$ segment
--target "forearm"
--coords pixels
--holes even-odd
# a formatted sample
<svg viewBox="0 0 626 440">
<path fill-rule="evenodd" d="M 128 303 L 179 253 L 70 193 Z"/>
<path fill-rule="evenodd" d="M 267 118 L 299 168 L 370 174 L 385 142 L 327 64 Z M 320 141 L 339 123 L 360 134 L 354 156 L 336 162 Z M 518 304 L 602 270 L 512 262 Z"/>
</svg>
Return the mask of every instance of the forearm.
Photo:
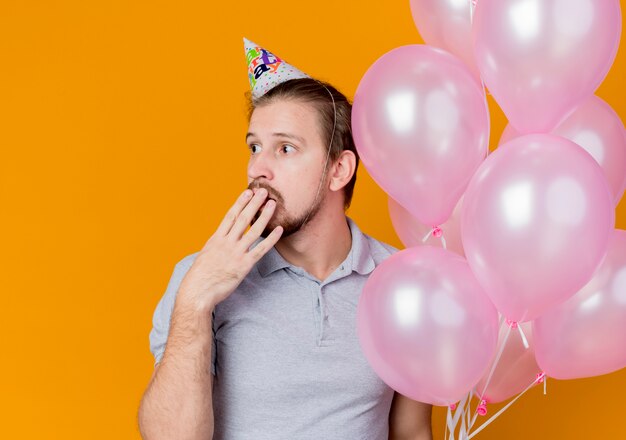
<svg viewBox="0 0 626 440">
<path fill-rule="evenodd" d="M 212 340 L 211 313 L 201 313 L 176 302 L 173 312 L 165 352 L 157 370 L 144 395 L 139 410 L 139 427 L 144 440 L 174 439 L 187 440 L 208 440 L 212 438 L 214 425 L 211 378 L 211 354 Z"/>
<path fill-rule="evenodd" d="M 432 405 L 413 400 L 401 394 L 396 392 L 393 399 L 389 417 L 389 440 L 432 440 L 431 420 L 432 416 Z"/>
</svg>

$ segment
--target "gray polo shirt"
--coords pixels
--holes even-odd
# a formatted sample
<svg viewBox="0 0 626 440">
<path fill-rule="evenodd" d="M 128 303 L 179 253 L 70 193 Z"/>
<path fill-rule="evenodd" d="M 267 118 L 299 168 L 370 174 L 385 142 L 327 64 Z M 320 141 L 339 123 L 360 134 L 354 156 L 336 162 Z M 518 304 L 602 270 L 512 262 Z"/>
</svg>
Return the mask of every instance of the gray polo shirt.
<svg viewBox="0 0 626 440">
<path fill-rule="evenodd" d="M 301 268 L 289 264 L 274 248 L 263 257 L 230 296 L 216 306 L 213 316 L 213 356 L 211 370 L 215 376 L 213 393 L 215 429 L 214 439 L 221 440 L 333 439 L 388 440 L 388 416 L 394 392 L 372 370 L 361 351 L 356 330 L 356 312 L 358 300 L 365 282 L 375 267 L 397 250 L 362 233 L 355 223 L 346 216 L 352 236 L 351 250 L 345 260 L 326 280 L 320 281 Z M 196 252 L 178 261 L 166 290 L 153 315 L 153 327 L 149 335 L 150 347 L 157 363 L 161 360 L 167 339 L 170 317 L 180 282 L 196 257 Z"/>
</svg>

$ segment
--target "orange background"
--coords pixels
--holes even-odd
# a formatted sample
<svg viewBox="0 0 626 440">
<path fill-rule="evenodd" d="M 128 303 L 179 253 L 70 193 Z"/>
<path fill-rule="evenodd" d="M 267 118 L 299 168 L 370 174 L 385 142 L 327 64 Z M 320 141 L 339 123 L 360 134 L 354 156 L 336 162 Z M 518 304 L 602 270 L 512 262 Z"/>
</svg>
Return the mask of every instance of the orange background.
<svg viewBox="0 0 626 440">
<path fill-rule="evenodd" d="M 377 2 L 322 0 L 303 2 L 293 0 L 209 2 L 205 1 L 7 1 L 0 2 L 0 165 L 2 317 L 0 321 L 0 439 L 137 439 L 136 410 L 154 365 L 148 342 L 152 314 L 178 259 L 201 248 L 246 182 L 245 105 L 243 94 L 248 87 L 241 37 L 247 36 L 311 75 L 330 81 L 352 98 L 362 75 L 377 58 L 397 46 L 422 42 L 412 20 L 408 0 Z M 601 377 L 565 382 L 549 380 L 547 397 L 535 388 L 479 436 L 484 439 L 626 437 L 623 417 L 626 370 Z M 385 195 L 361 167 L 353 205 L 349 212 L 366 233 L 401 247 L 388 218 Z M 626 113 L 626 60 L 623 43 L 614 66 L 598 92 L 623 118 Z M 493 148 L 505 124 L 504 117 L 491 100 Z M 443 438 L 444 409 L 435 409 L 434 435 Z M 626 228 L 626 201 L 618 207 L 617 227 Z"/>
</svg>

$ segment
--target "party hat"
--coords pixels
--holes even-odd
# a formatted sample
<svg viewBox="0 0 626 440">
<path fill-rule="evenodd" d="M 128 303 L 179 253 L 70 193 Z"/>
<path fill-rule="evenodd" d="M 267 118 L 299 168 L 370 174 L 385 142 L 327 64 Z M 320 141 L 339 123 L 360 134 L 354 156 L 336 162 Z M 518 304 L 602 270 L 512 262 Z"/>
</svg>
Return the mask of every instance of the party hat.
<svg viewBox="0 0 626 440">
<path fill-rule="evenodd" d="M 244 46 L 248 69 L 248 75 L 252 92 L 253 99 L 258 98 L 275 86 L 290 79 L 299 78 L 309 78 L 310 76 L 304 73 L 270 52 L 245 38 L 244 39 Z"/>
</svg>

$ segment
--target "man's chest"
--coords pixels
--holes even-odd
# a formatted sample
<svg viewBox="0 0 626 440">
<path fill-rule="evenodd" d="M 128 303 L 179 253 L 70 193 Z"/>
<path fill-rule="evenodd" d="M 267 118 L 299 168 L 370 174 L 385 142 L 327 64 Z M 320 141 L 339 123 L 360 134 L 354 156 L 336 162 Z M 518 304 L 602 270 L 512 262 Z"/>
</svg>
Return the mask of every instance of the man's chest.
<svg viewBox="0 0 626 440">
<path fill-rule="evenodd" d="M 217 376 L 222 392 L 229 395 L 242 395 L 266 401 L 274 396 L 282 402 L 302 400 L 303 393 L 318 396 L 328 393 L 342 395 L 344 399 L 378 398 L 389 389 L 373 371 L 362 354 L 356 329 L 356 311 L 362 284 L 359 280 L 348 283 L 338 282 L 324 286 L 309 280 L 293 281 L 288 290 L 283 285 L 279 288 L 271 283 L 264 285 L 245 285 L 217 310 L 214 319 Z"/>
</svg>

